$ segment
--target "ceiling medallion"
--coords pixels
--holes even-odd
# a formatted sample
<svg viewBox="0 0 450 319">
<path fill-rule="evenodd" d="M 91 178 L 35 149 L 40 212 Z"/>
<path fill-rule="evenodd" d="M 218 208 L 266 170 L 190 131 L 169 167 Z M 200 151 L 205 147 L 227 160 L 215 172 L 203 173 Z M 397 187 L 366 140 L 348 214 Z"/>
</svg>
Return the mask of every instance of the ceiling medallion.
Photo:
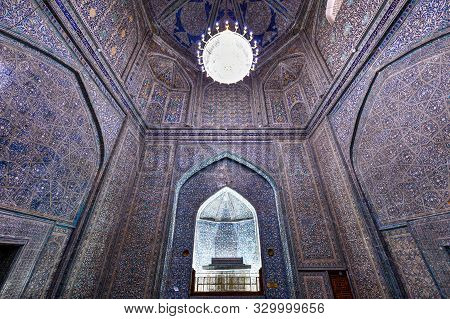
<svg viewBox="0 0 450 319">
<path fill-rule="evenodd" d="M 253 35 L 252 32 L 247 32 L 247 26 L 244 27 L 242 33 L 239 30 L 239 25 L 237 21 L 234 25 L 234 31 L 230 30 L 228 20 L 225 23 L 225 30 L 221 31 L 218 22 L 215 27 L 217 33 L 213 35 L 210 27 L 208 28 L 207 35 L 203 34 L 202 39 L 198 44 L 198 49 L 197 54 L 198 62 L 204 72 L 215 81 L 220 83 L 229 84 L 236 83 L 240 81 L 252 71 L 255 70 L 255 66 L 258 61 L 259 50 L 257 47 L 257 42 L 255 39 L 252 46 Z"/>
</svg>

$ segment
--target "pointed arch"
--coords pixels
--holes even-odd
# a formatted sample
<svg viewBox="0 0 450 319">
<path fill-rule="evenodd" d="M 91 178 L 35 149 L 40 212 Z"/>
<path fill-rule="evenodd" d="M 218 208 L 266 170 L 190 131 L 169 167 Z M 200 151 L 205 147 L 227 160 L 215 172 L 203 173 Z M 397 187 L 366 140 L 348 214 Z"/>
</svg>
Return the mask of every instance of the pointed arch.
<svg viewBox="0 0 450 319">
<path fill-rule="evenodd" d="M 192 266 L 197 275 L 211 277 L 224 275 L 221 270 L 209 269 L 205 269 L 212 260 L 217 257 L 228 258 L 241 258 L 246 267 L 244 271 L 234 270 L 240 276 L 244 276 L 248 278 L 250 283 L 253 278 L 256 285 L 252 287 L 246 287 L 254 291 L 261 291 L 251 289 L 260 286 L 257 279 L 252 276 L 259 275 L 262 265 L 260 237 L 259 231 L 258 218 L 255 207 L 243 196 L 232 188 L 225 186 L 209 197 L 201 204 L 196 214 Z M 245 289 L 245 286 L 239 287 L 234 286 L 234 288 Z"/>
<path fill-rule="evenodd" d="M 200 220 L 202 216 L 201 216 L 205 209 L 214 201 L 221 196 L 225 194 L 231 194 L 231 195 L 239 200 L 239 202 L 243 203 L 248 210 L 252 214 L 252 218 L 256 220 L 257 220 L 256 210 L 250 202 L 240 194 L 238 192 L 227 186 L 225 186 L 207 199 L 200 207 L 197 214 L 196 220 Z"/>
<path fill-rule="evenodd" d="M 171 214 L 168 219 L 168 233 L 164 247 L 165 251 L 162 252 L 160 264 L 163 269 L 159 269 L 157 282 L 160 282 L 160 287 L 155 287 L 157 295 L 164 295 L 170 266 L 169 263 L 173 249 L 173 243 L 175 232 L 175 226 L 177 215 L 179 197 L 180 191 L 185 183 L 192 177 L 204 169 L 222 160 L 227 159 L 244 166 L 254 172 L 269 184 L 273 192 L 277 221 L 277 226 L 281 240 L 282 252 L 282 258 L 286 268 L 287 286 L 288 293 L 290 297 L 295 297 L 294 282 L 294 274 L 291 267 L 291 248 L 289 239 L 287 235 L 287 230 L 285 226 L 285 222 L 280 200 L 279 189 L 271 176 L 261 168 L 241 156 L 225 151 L 195 165 L 181 176 L 181 177 L 175 184 L 173 203 Z"/>
</svg>

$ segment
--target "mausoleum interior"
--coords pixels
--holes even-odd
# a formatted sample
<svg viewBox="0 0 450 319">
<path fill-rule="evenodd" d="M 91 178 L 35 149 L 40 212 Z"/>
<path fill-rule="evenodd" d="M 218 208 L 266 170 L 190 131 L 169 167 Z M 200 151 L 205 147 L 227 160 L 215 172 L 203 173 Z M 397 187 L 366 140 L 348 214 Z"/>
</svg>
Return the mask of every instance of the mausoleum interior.
<svg viewBox="0 0 450 319">
<path fill-rule="evenodd" d="M 449 172 L 450 146 L 449 97 L 450 79 L 449 2 L 444 0 L 0 0 L 0 298 L 444 298 L 450 294 L 450 257 Z"/>
</svg>

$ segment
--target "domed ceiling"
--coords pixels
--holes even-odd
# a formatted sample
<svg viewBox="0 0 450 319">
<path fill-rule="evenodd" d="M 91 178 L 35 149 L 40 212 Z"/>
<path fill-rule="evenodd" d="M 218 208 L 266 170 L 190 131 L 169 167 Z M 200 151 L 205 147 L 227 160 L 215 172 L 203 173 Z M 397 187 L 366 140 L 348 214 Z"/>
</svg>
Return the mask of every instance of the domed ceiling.
<svg viewBox="0 0 450 319">
<path fill-rule="evenodd" d="M 247 25 L 249 30 L 253 31 L 255 39 L 259 41 L 260 45 L 266 49 L 276 42 L 294 26 L 305 1 L 301 0 L 147 0 L 147 8 L 153 21 L 159 29 L 162 36 L 170 38 L 179 49 L 185 49 L 194 53 L 196 49 L 196 44 L 201 38 L 201 34 L 206 32 L 208 26 L 213 26 L 217 22 L 221 22 L 222 28 L 226 20 L 233 22 L 238 21 L 240 25 Z"/>
</svg>

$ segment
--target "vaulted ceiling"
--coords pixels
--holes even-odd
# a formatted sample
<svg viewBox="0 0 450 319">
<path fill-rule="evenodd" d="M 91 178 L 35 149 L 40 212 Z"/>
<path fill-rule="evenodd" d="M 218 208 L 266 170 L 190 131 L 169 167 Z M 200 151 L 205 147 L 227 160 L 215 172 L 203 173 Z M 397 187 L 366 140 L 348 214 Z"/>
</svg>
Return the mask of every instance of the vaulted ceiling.
<svg viewBox="0 0 450 319">
<path fill-rule="evenodd" d="M 266 50 L 280 40 L 296 23 L 306 0 L 144 0 L 148 11 L 153 23 L 158 29 L 160 34 L 178 50 L 195 52 L 195 45 L 201 38 L 201 34 L 205 32 L 209 26 L 213 26 L 217 21 L 223 24 L 226 20 L 233 22 L 238 21 L 240 25 L 247 25 L 261 45 Z"/>
</svg>

